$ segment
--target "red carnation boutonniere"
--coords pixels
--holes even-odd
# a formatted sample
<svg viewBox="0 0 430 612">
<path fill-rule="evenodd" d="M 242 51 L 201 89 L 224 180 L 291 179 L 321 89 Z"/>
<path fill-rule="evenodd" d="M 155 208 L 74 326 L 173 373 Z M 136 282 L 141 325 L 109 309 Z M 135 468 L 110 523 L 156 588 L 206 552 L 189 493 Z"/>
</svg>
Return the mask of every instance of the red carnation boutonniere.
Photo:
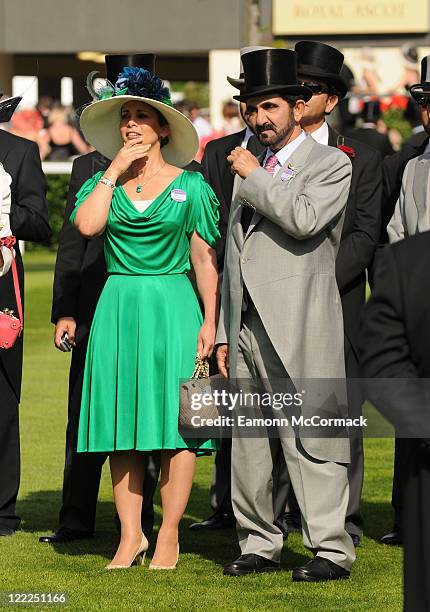
<svg viewBox="0 0 430 612">
<path fill-rule="evenodd" d="M 344 145 L 338 145 L 338 148 L 344 152 L 348 157 L 353 158 L 355 157 L 355 149 Z"/>
<path fill-rule="evenodd" d="M 344 143 L 344 139 L 341 135 L 338 139 L 337 144 L 337 148 L 344 152 L 348 157 L 352 159 L 355 158 L 355 149 L 351 147 L 346 146 Z"/>
</svg>

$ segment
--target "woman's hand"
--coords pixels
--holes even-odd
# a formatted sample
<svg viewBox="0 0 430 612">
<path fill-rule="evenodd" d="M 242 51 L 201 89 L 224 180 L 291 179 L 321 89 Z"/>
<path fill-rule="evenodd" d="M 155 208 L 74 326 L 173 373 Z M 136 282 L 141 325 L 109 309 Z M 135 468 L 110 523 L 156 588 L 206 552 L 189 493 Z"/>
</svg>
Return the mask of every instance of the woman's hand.
<svg viewBox="0 0 430 612">
<path fill-rule="evenodd" d="M 210 357 L 213 351 L 214 347 L 215 338 L 216 330 L 215 322 L 204 321 L 200 329 L 198 336 L 197 350 L 201 358 Z"/>
<path fill-rule="evenodd" d="M 132 163 L 138 159 L 143 159 L 151 146 L 150 144 L 142 144 L 142 136 L 129 141 L 127 141 L 117 154 L 105 174 L 110 179 L 114 178 L 116 179 L 128 170 Z M 110 176 L 113 171 L 114 177 Z"/>
</svg>

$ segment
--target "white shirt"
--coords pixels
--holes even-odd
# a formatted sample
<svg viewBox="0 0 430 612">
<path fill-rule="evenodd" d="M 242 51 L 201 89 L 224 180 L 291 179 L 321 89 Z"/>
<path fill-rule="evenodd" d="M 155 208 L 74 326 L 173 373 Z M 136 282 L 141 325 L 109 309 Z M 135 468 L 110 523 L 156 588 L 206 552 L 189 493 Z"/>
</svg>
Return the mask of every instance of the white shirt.
<svg viewBox="0 0 430 612">
<path fill-rule="evenodd" d="M 329 130 L 328 125 L 324 120 L 324 123 L 316 130 L 315 131 L 310 133 L 310 134 L 314 140 L 320 144 L 327 146 L 328 146 L 329 138 Z"/>
<path fill-rule="evenodd" d="M 136 200 L 132 201 L 133 204 L 137 210 L 141 213 L 145 211 L 152 203 L 155 199 L 150 199 L 148 200 Z"/>
<path fill-rule="evenodd" d="M 0 239 L 11 235 L 10 221 L 11 195 L 11 191 L 10 186 L 12 181 L 11 177 L 4 169 L 3 165 L 0 162 Z M 12 255 L 10 250 L 6 247 L 0 247 L 4 262 L 3 267 L 0 268 L 0 276 L 4 275 L 9 271 L 12 261 Z"/>
<path fill-rule="evenodd" d="M 246 129 L 244 137 L 242 141 L 241 146 L 242 148 L 247 149 L 248 144 L 249 140 L 254 134 L 251 129 L 247 126 Z"/>
<path fill-rule="evenodd" d="M 278 160 L 273 176 L 275 176 L 281 168 L 287 161 L 293 153 L 306 138 L 307 137 L 306 133 L 302 130 L 299 136 L 295 139 L 286 145 L 275 154 Z M 274 153 L 269 149 L 268 149 L 262 165 L 264 166 L 267 159 Z"/>
</svg>

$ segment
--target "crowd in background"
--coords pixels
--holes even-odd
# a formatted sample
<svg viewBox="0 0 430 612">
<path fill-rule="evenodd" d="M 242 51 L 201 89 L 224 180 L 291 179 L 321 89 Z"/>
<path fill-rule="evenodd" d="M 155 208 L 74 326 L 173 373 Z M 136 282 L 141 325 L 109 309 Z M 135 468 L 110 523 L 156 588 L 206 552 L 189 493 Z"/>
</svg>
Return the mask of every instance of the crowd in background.
<svg viewBox="0 0 430 612">
<path fill-rule="evenodd" d="M 344 66 L 343 77 L 348 83 L 349 93 L 328 119 L 328 123 L 345 134 L 360 139 L 359 128 L 372 128 L 381 135 L 381 153 L 387 155 L 400 150 L 405 140 L 422 129 L 419 112 L 408 94 L 409 81 L 417 80 L 417 71 L 410 69 L 414 76 L 402 81 L 390 95 L 380 97 L 374 93 L 378 80 L 376 71 L 368 68 L 360 79 L 355 79 L 354 74 L 348 67 Z M 67 161 L 93 150 L 80 133 L 78 115 L 73 107 L 64 105 L 48 96 L 41 96 L 36 106 L 32 108 L 17 109 L 9 124 L 3 124 L 2 128 L 13 134 L 26 138 L 37 143 L 42 161 Z M 240 116 L 238 104 L 232 100 L 228 100 L 223 103 L 222 112 L 223 120 L 221 129 L 216 129 L 211 125 L 209 109 L 194 101 L 183 99 L 174 106 L 186 115 L 194 124 L 200 139 L 200 149 L 196 160 L 201 161 L 207 142 L 239 131 L 245 127 Z M 387 110 L 389 115 L 393 110 L 403 123 L 403 131 L 385 119 Z"/>
</svg>

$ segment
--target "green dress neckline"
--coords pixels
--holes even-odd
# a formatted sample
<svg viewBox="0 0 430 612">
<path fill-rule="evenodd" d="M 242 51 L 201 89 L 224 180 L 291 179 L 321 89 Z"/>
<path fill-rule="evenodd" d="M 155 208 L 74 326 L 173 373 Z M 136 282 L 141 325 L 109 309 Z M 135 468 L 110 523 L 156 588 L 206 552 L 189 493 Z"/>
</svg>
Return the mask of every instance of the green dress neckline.
<svg viewBox="0 0 430 612">
<path fill-rule="evenodd" d="M 132 210 L 139 216 L 148 216 L 156 203 L 160 200 L 165 198 L 168 192 L 179 178 L 187 171 L 182 170 L 179 175 L 175 177 L 157 197 L 153 199 L 152 203 L 143 211 L 139 212 L 126 192 L 122 184 L 117 180 L 116 186 L 120 188 L 121 193 L 124 195 L 127 202 Z"/>
</svg>

